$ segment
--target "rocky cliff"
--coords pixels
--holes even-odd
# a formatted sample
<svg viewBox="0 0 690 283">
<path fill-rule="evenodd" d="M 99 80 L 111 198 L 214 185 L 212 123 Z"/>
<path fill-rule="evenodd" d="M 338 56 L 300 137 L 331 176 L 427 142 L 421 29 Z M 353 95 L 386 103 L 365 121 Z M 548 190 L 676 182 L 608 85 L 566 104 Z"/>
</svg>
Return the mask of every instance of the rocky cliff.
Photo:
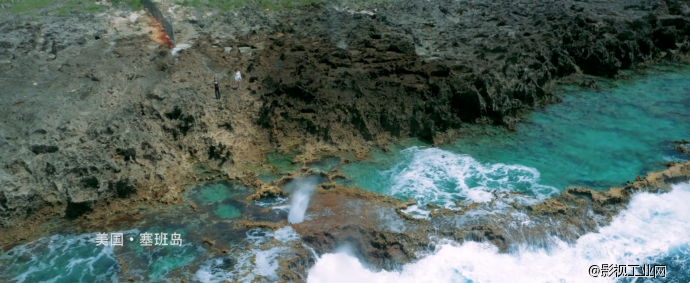
<svg viewBox="0 0 690 283">
<path fill-rule="evenodd" d="M 317 4 L 289 11 L 271 12 L 247 8 L 212 19 L 175 19 L 178 36 L 192 45 L 173 56 L 168 48 L 156 42 L 158 30 L 142 13 L 71 14 L 59 17 L 32 17 L 3 14 L 0 21 L 0 84 L 3 109 L 0 113 L 0 227 L 12 227 L 30 219 L 82 216 L 95 208 L 107 208 L 114 199 L 154 200 L 164 198 L 170 189 L 181 184 L 197 164 L 216 167 L 222 175 L 240 178 L 247 169 L 266 168 L 264 154 L 273 150 L 302 152 L 303 157 L 319 152 L 359 151 L 400 138 L 413 136 L 431 140 L 466 123 L 495 123 L 511 126 L 520 111 L 558 101 L 548 90 L 561 78 L 582 74 L 615 77 L 621 69 L 635 69 L 660 60 L 680 60 L 687 52 L 690 33 L 688 1 L 522 1 L 434 0 L 389 2 L 353 9 L 336 5 Z M 232 74 L 237 67 L 245 74 L 245 90 L 236 92 L 232 87 Z M 221 101 L 213 100 L 210 82 L 215 75 L 222 80 Z"/>
<path fill-rule="evenodd" d="M 490 122 L 510 125 L 516 112 L 558 101 L 549 91 L 552 82 L 571 74 L 581 73 L 598 76 L 616 77 L 620 70 L 636 68 L 663 58 L 675 60 L 688 52 L 688 1 L 520 1 L 449 1 L 404 1 L 371 6 L 366 10 L 353 11 L 315 7 L 290 17 L 270 17 L 263 12 L 250 17 L 249 27 L 261 23 L 261 30 L 251 31 L 246 38 L 229 43 L 261 45 L 264 50 L 246 66 L 263 88 L 258 92 L 263 103 L 260 124 L 272 130 L 272 138 L 282 144 L 293 138 L 294 132 L 335 142 L 351 139 L 378 140 L 382 138 L 412 136 L 430 140 L 439 134 L 467 122 Z M 227 22 L 235 24 L 234 17 L 229 17 Z"/>
</svg>

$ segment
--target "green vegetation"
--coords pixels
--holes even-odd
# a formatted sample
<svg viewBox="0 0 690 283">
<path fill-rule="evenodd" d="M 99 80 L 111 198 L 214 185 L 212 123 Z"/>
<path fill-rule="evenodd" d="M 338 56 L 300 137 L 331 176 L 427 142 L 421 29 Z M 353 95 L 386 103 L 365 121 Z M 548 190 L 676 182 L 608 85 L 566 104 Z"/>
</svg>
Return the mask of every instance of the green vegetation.
<svg viewBox="0 0 690 283">
<path fill-rule="evenodd" d="M 12 3 L 9 1 L 0 0 L 0 4 L 8 4 L 11 8 L 3 11 L 14 13 L 33 14 L 39 12 L 39 10 L 53 3 L 55 1 L 47 0 L 24 0 L 24 2 L 20 2 Z"/>
<path fill-rule="evenodd" d="M 370 3 L 391 2 L 400 0 L 173 0 L 175 4 L 182 6 L 194 8 L 200 10 L 204 10 L 206 9 L 221 13 L 236 10 L 245 6 L 261 10 L 277 11 L 292 8 L 311 5 L 316 3 L 320 3 L 324 2 L 329 3 L 336 3 L 354 5 L 360 5 Z"/>
<path fill-rule="evenodd" d="M 96 12 L 100 12 L 106 9 L 106 7 L 96 4 L 92 2 L 84 2 L 80 4 L 77 3 L 83 1 L 67 1 L 62 5 L 53 10 L 58 14 L 66 14 L 72 11 Z"/>
<path fill-rule="evenodd" d="M 111 0 L 112 6 L 115 8 L 122 8 L 124 5 L 134 11 L 142 10 L 143 6 L 141 0 Z"/>
<path fill-rule="evenodd" d="M 324 2 L 327 0 L 258 0 L 254 1 L 244 0 L 176 0 L 175 3 L 181 6 L 191 7 L 197 9 L 210 9 L 219 12 L 225 12 L 238 9 L 245 6 L 254 7 L 258 9 L 281 10 L 289 8 L 308 5 L 320 2 Z"/>
<path fill-rule="evenodd" d="M 222 13 L 237 10 L 243 7 L 247 6 L 253 9 L 273 11 L 277 11 L 320 3 L 334 3 L 354 5 L 356 6 L 369 3 L 389 2 L 398 0 L 167 0 L 164 2 L 173 3 L 185 7 L 189 7 L 201 11 L 212 11 L 216 13 Z M 90 0 L 28 0 L 13 3 L 9 0 L 0 0 L 0 4 L 9 5 L 10 9 L 4 10 L 0 9 L 0 13 L 5 12 L 32 15 L 46 14 L 51 15 L 58 15 L 67 14 L 73 11 L 92 12 L 103 12 L 109 9 L 105 6 L 96 4 Z M 144 8 L 140 0 L 111 0 L 112 8 L 136 11 Z"/>
<path fill-rule="evenodd" d="M 82 0 L 25 0 L 22 2 L 12 2 L 8 0 L 0 0 L 0 4 L 5 4 L 10 6 L 10 8 L 6 10 L 0 10 L 0 12 L 4 12 L 33 15 L 46 13 L 52 15 L 60 15 L 67 14 L 73 11 L 92 12 L 102 12 L 107 10 L 107 6 L 97 5 L 94 1 Z M 111 2 L 114 8 L 128 8 L 132 10 L 142 10 L 142 5 L 140 0 L 112 0 Z"/>
</svg>

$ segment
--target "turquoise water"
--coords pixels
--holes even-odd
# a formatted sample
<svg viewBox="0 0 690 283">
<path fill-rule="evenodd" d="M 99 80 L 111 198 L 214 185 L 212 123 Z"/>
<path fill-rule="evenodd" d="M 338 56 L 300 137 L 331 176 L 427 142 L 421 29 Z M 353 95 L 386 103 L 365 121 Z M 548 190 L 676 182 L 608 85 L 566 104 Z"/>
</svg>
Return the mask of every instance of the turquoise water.
<svg viewBox="0 0 690 283">
<path fill-rule="evenodd" d="M 598 190 L 620 185 L 640 174 L 665 168 L 664 162 L 690 160 L 689 156 L 673 150 L 673 140 L 690 139 L 690 67 L 678 69 L 658 69 L 645 76 L 623 81 L 604 81 L 605 90 L 568 90 L 561 93 L 564 102 L 529 114 L 514 133 L 497 127 L 470 127 L 454 143 L 435 148 L 416 140 L 407 140 L 391 147 L 389 151 L 373 150 L 368 160 L 345 164 L 336 169 L 348 177 L 346 184 L 405 199 L 411 197 L 422 203 L 435 203 L 452 208 L 460 201 L 488 202 L 494 199 L 497 191 L 518 191 L 541 199 L 554 195 L 567 186 L 587 186 Z M 364 282 L 689 282 L 690 226 L 687 221 L 690 211 L 686 204 L 690 199 L 690 185 L 680 184 L 669 194 L 638 193 L 630 203 L 611 223 L 595 232 L 583 235 L 574 243 L 560 243 L 548 250 L 532 247 L 524 247 L 512 253 L 499 253 L 493 244 L 467 241 L 460 245 L 446 244 L 430 255 L 395 272 L 369 270 L 356 259 L 344 253 L 326 254 L 319 259 L 309 275 L 310 282 L 332 282 L 345 277 Z M 593 264 L 632 264 L 657 264 L 667 266 L 667 278 L 592 278 L 586 270 Z M 418 206 L 410 215 L 424 217 L 423 206 Z"/>
<path fill-rule="evenodd" d="M 267 254 L 276 257 L 293 251 L 281 242 L 264 243 L 272 237 L 282 240 L 286 237 L 290 239 L 297 238 L 292 230 L 277 234 L 259 229 L 247 230 L 236 224 L 239 219 L 277 222 L 285 218 L 274 212 L 264 212 L 264 207 L 244 201 L 254 190 L 235 183 L 222 182 L 202 183 L 192 188 L 183 196 L 188 202 L 183 204 L 149 212 L 143 219 L 106 231 L 96 231 L 79 234 L 72 233 L 68 226 L 54 234 L 14 248 L 0 255 L 0 282 L 66 282 L 123 282 L 130 277 L 139 282 L 179 282 L 181 278 L 191 283 L 197 271 L 217 267 L 211 263 L 219 260 L 224 262 L 234 258 L 243 258 L 244 272 L 254 267 L 249 260 L 267 248 L 279 249 Z M 143 233 L 167 233 L 168 245 L 173 233 L 179 233 L 182 240 L 182 246 L 162 245 L 142 246 L 140 242 Z M 122 233 L 125 240 L 122 246 L 97 246 L 96 240 L 99 233 Z M 269 275 L 274 273 L 273 266 L 277 267 L 277 258 L 268 259 L 269 266 L 260 268 Z M 223 274 L 223 280 L 243 279 L 245 274 Z M 205 238 L 209 238 L 216 245 L 203 244 Z M 123 275 L 119 259 L 127 265 Z M 219 254 L 220 249 L 226 249 L 229 253 L 224 256 Z M 190 203 L 197 204 L 197 211 L 191 211 Z M 256 235 L 262 233 L 268 235 L 262 238 Z M 254 249 L 247 250 L 248 245 Z M 258 239 L 264 241 L 257 244 Z"/>
<path fill-rule="evenodd" d="M 607 88 L 600 90 L 568 90 L 561 93 L 564 102 L 527 115 L 515 133 L 498 127 L 472 126 L 464 128 L 456 142 L 436 148 L 414 139 L 390 146 L 389 151 L 373 150 L 368 159 L 340 165 L 340 157 L 327 157 L 306 165 L 312 169 L 325 172 L 336 170 L 349 178 L 337 182 L 403 198 L 411 197 L 423 203 L 430 202 L 452 207 L 459 201 L 487 202 L 493 199 L 496 191 L 517 191 L 542 198 L 556 194 L 566 186 L 581 185 L 602 189 L 620 185 L 650 171 L 664 169 L 663 161 L 688 160 L 688 156 L 673 150 L 672 140 L 690 138 L 690 68 L 668 70 L 658 69 L 643 77 L 622 81 L 602 81 Z M 185 194 L 186 203 L 150 213 L 140 221 L 107 232 L 119 231 L 134 238 L 134 243 L 125 243 L 124 247 L 95 247 L 96 230 L 74 235 L 61 230 L 48 237 L 17 247 L 0 255 L 0 282 L 110 282 L 130 277 L 142 282 L 178 282 L 182 277 L 188 282 L 252 281 L 269 282 L 278 280 L 276 272 L 280 258 L 298 257 L 291 247 L 298 244 L 299 236 L 289 226 L 276 231 L 242 228 L 237 221 L 246 220 L 279 222 L 288 219 L 286 210 L 266 210 L 269 206 L 288 203 L 288 198 L 264 199 L 253 203 L 245 200 L 254 191 L 233 182 L 200 183 Z M 678 231 L 666 235 L 675 237 L 673 251 L 654 250 L 654 262 L 668 264 L 673 272 L 687 272 L 689 230 L 682 224 L 690 212 L 686 209 L 669 211 L 668 201 L 684 202 L 690 196 L 689 189 L 667 196 L 646 195 L 630 206 L 630 221 L 646 217 L 669 216 L 665 225 Z M 475 275 L 496 274 L 494 270 L 505 258 L 510 264 L 518 261 L 496 253 L 489 247 L 460 246 L 460 251 L 440 255 L 452 257 L 440 263 L 449 263 L 485 257 L 496 263 L 489 272 Z M 183 246 L 143 247 L 138 244 L 142 232 L 181 233 Z M 267 157 L 276 171 L 259 175 L 264 181 L 277 180 L 281 174 L 303 167 L 290 161 L 296 156 L 272 154 Z M 634 244 L 641 240 L 651 243 L 659 237 L 651 232 L 637 235 L 642 229 L 628 229 L 614 221 L 606 237 L 617 239 L 626 234 Z M 536 255 L 547 264 L 554 259 L 572 260 L 568 257 Z M 580 240 L 587 249 L 600 250 L 595 241 Z M 282 187 L 288 194 L 296 190 L 297 182 L 289 182 Z M 122 275 L 118 258 L 127 264 L 127 271 Z M 432 261 L 428 266 L 419 266 L 425 272 L 431 266 L 444 266 Z M 202 243 L 205 237 L 216 243 L 213 247 Z M 318 176 L 311 176 L 316 183 L 326 181 Z M 198 206 L 197 211 L 191 211 L 190 202 Z M 525 261 L 517 270 L 531 265 Z M 220 249 L 227 249 L 229 254 L 221 254 Z M 651 252 L 644 250 L 638 254 L 646 255 Z M 648 218 L 645 223 L 657 223 Z"/>
<path fill-rule="evenodd" d="M 238 204 L 233 202 L 231 198 L 249 190 L 245 188 L 239 187 L 234 190 L 228 189 L 228 185 L 224 183 L 207 184 L 195 197 L 203 204 L 211 203 L 214 206 L 213 213 L 221 218 L 235 218 L 241 216 L 241 211 L 237 208 Z"/>
<path fill-rule="evenodd" d="M 217 215 L 222 218 L 235 218 L 240 216 L 241 215 L 241 211 L 231 204 L 220 204 L 215 210 L 214 208 L 214 213 Z"/>
<path fill-rule="evenodd" d="M 338 169 L 351 179 L 351 184 L 373 191 L 405 198 L 409 196 L 418 200 L 450 205 L 454 201 L 468 199 L 487 202 L 491 197 L 488 191 L 518 191 L 547 198 L 567 186 L 585 186 L 597 189 L 619 186 L 639 175 L 665 168 L 664 162 L 685 160 L 689 157 L 673 150 L 672 141 L 690 137 L 690 67 L 669 70 L 657 69 L 642 77 L 619 81 L 602 81 L 609 86 L 600 90 L 571 90 L 560 93 L 564 101 L 525 116 L 516 133 L 497 127 L 471 127 L 454 143 L 437 148 L 412 140 L 391 148 L 391 152 L 373 151 L 370 160 L 346 164 Z"/>
<path fill-rule="evenodd" d="M 247 190 L 244 188 L 239 188 L 235 189 L 234 187 L 228 188 L 228 185 L 224 183 L 212 183 L 204 186 L 203 189 L 200 189 L 198 194 L 194 195 L 196 199 L 203 203 L 211 203 L 220 201 L 226 199 L 230 198 L 237 195 L 241 192 Z"/>
<path fill-rule="evenodd" d="M 0 278 L 6 280 L 11 279 L 16 282 L 49 282 L 56 279 L 56 282 L 80 282 L 85 278 L 89 281 L 105 281 L 111 278 L 117 272 L 118 264 L 116 259 L 113 255 L 113 247 L 96 247 L 94 241 L 96 237 L 95 233 L 76 236 L 70 236 L 56 235 L 19 246 L 0 256 L 2 276 Z M 124 232 L 128 236 L 130 233 Z"/>
</svg>

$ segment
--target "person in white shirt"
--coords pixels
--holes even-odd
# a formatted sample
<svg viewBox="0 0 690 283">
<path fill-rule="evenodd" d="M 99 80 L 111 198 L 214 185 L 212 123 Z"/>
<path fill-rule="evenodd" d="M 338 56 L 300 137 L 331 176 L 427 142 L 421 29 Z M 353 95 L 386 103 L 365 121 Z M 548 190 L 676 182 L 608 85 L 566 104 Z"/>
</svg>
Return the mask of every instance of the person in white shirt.
<svg viewBox="0 0 690 283">
<path fill-rule="evenodd" d="M 241 85 L 242 77 L 240 72 L 237 68 L 236 70 L 235 77 L 236 83 L 237 81 L 238 90 L 241 90 Z"/>
</svg>

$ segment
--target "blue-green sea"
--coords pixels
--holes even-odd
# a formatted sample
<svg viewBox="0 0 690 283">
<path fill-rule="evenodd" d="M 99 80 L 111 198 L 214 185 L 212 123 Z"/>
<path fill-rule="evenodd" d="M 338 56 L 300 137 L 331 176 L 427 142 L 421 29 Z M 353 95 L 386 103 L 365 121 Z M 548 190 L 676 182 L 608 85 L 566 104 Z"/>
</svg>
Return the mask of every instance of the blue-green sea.
<svg viewBox="0 0 690 283">
<path fill-rule="evenodd" d="M 623 185 L 627 181 L 633 181 L 636 175 L 643 176 L 649 172 L 663 170 L 665 162 L 688 160 L 688 156 L 672 149 L 676 145 L 671 141 L 686 138 L 690 135 L 690 68 L 657 69 L 644 76 L 614 81 L 599 81 L 604 87 L 598 90 L 566 89 L 559 92 L 564 102 L 527 114 L 515 133 L 503 128 L 472 126 L 453 143 L 435 148 L 415 140 L 409 140 L 391 147 L 391 152 L 376 150 L 370 154 L 372 158 L 362 162 L 346 164 L 339 170 L 352 180 L 352 184 L 371 191 L 440 204 L 448 204 L 459 199 L 487 200 L 489 196 L 483 192 L 495 190 L 510 191 L 518 190 L 533 195 L 550 196 L 568 186 L 585 186 L 599 190 Z"/>
<path fill-rule="evenodd" d="M 568 186 L 585 186 L 600 190 L 623 185 L 651 171 L 664 170 L 666 162 L 690 160 L 689 156 L 673 149 L 675 140 L 690 139 L 690 68 L 658 68 L 645 75 L 617 81 L 599 80 L 600 90 L 565 88 L 559 93 L 564 102 L 527 114 L 515 133 L 502 128 L 472 126 L 453 143 L 434 148 L 416 140 L 408 140 L 390 147 L 389 151 L 373 150 L 368 160 L 345 164 L 337 170 L 351 179 L 343 183 L 405 199 L 410 197 L 421 203 L 433 203 L 452 208 L 460 201 L 488 202 L 495 198 L 495 192 L 519 191 L 540 199 L 555 195 Z M 323 255 L 309 273 L 309 282 L 342 282 L 341 278 L 362 282 L 690 282 L 690 205 L 690 184 L 677 184 L 669 194 L 636 194 L 629 205 L 609 225 L 582 236 L 573 244 L 554 239 L 555 245 L 547 249 L 518 245 L 512 253 L 500 253 L 493 244 L 467 241 L 460 245 L 442 240 L 433 253 L 394 272 L 370 270 L 351 255 L 342 252 Z M 594 264 L 601 268 L 605 264 L 625 268 L 625 274 L 637 273 L 638 277 L 591 275 L 589 271 Z M 644 264 L 663 267 L 665 277 L 639 277 Z M 409 212 L 415 216 L 424 217 L 424 205 Z M 518 225 L 530 225 L 528 221 Z"/>
<path fill-rule="evenodd" d="M 599 190 L 622 185 L 636 176 L 665 168 L 664 162 L 690 160 L 690 156 L 674 150 L 673 140 L 690 139 L 690 66 L 653 68 L 646 74 L 619 80 L 599 80 L 600 89 L 586 89 L 564 86 L 557 92 L 564 102 L 528 113 L 513 132 L 496 126 L 469 125 L 459 129 L 455 142 L 436 147 L 411 138 L 389 146 L 388 150 L 373 149 L 367 159 L 340 165 L 340 160 L 348 157 L 326 157 L 307 166 L 320 171 L 335 170 L 349 178 L 337 182 L 404 199 L 410 197 L 421 203 L 433 203 L 453 208 L 457 202 L 489 202 L 496 192 L 518 191 L 542 199 L 555 195 L 568 186 L 586 186 Z M 187 203 L 147 213 L 142 219 L 107 232 L 122 232 L 126 239 L 125 247 L 100 247 L 95 245 L 96 231 L 78 233 L 66 226 L 45 237 L 0 253 L 0 282 L 123 282 L 127 277 L 142 282 L 233 282 L 276 282 L 280 259 L 298 256 L 292 248 L 299 236 L 290 226 L 274 231 L 267 229 L 245 229 L 235 224 L 242 219 L 279 222 L 288 219 L 287 206 L 270 209 L 274 205 L 290 204 L 290 197 L 250 202 L 243 201 L 253 192 L 240 184 L 228 182 L 209 182 L 190 187 L 183 197 L 199 206 L 193 213 Z M 397 271 L 379 271 L 365 268 L 357 259 L 342 253 L 321 255 L 305 280 L 311 282 L 518 282 L 612 282 L 611 278 L 591 278 L 586 272 L 590 264 L 666 264 L 673 279 L 658 282 L 689 282 L 690 211 L 683 204 L 690 203 L 690 188 L 681 186 L 667 195 L 638 194 L 625 211 L 600 231 L 582 236 L 576 243 L 562 243 L 548 251 L 530 249 L 514 254 L 501 254 L 488 243 L 440 244 L 435 253 Z M 180 233 L 184 244 L 180 247 L 143 247 L 138 244 L 143 232 L 160 233 Z M 283 173 L 301 168 L 303 164 L 293 164 L 291 155 L 270 154 L 267 158 L 276 170 L 272 172 L 257 172 L 264 181 L 276 180 Z M 299 184 L 289 183 L 282 188 L 289 193 L 295 192 Z M 215 245 L 204 244 L 204 238 L 210 239 Z M 125 276 L 120 261 L 126 264 Z"/>
</svg>

